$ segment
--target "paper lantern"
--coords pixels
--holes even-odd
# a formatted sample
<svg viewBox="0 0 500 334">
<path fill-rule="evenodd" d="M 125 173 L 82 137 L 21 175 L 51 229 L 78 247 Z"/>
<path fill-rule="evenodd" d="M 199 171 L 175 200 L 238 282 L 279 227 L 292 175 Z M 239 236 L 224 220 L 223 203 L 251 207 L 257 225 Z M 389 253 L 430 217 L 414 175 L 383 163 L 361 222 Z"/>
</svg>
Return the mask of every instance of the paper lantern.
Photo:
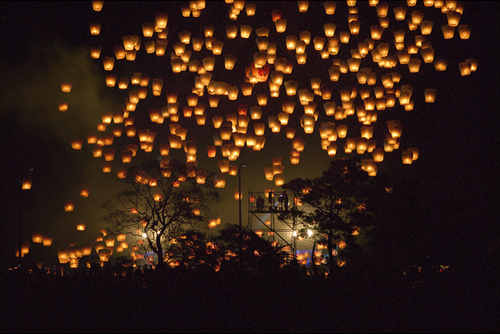
<svg viewBox="0 0 500 334">
<path fill-rule="evenodd" d="M 433 103 L 435 102 L 436 94 L 436 89 L 432 88 L 427 88 L 424 93 L 425 95 L 425 102 L 428 103 Z"/>
<path fill-rule="evenodd" d="M 459 68 L 461 76 L 466 76 L 470 75 L 472 71 L 471 68 L 471 63 L 467 61 L 463 62 L 460 62 L 459 64 Z"/>
<path fill-rule="evenodd" d="M 72 200 L 67 200 L 64 205 L 64 208 L 66 212 L 69 212 L 73 211 L 74 207 L 74 201 Z"/>
<path fill-rule="evenodd" d="M 32 181 L 31 177 L 24 177 L 22 181 L 21 186 L 22 190 L 30 190 L 32 186 Z"/>
<path fill-rule="evenodd" d="M 415 147 L 409 147 L 407 150 L 407 151 L 412 153 L 412 160 L 414 161 L 418 159 L 419 155 L 419 149 Z"/>
<path fill-rule="evenodd" d="M 309 1 L 297 1 L 298 8 L 301 13 L 307 12 L 307 11 L 309 7 Z"/>
<path fill-rule="evenodd" d="M 302 138 L 298 137 L 294 137 L 292 140 L 292 147 L 299 152 L 301 152 L 303 151 L 305 146 L 305 142 Z"/>
<path fill-rule="evenodd" d="M 451 27 L 457 27 L 459 24 L 461 18 L 461 14 L 458 12 L 454 11 L 450 11 L 446 13 L 446 14 L 448 25 Z"/>
<path fill-rule="evenodd" d="M 339 124 L 336 128 L 337 134 L 339 138 L 345 138 L 347 134 L 348 128 L 348 126 L 343 124 Z"/>
<path fill-rule="evenodd" d="M 403 151 L 402 154 L 402 160 L 403 164 L 412 164 L 413 160 L 413 153 L 410 151 Z"/>
<path fill-rule="evenodd" d="M 112 71 L 114 67 L 115 58 L 106 56 L 108 57 L 106 57 L 103 58 L 103 64 L 104 70 L 108 71 Z"/>
<path fill-rule="evenodd" d="M 103 173 L 110 173 L 111 171 L 112 166 L 112 162 L 104 162 L 102 168 Z"/>
<path fill-rule="evenodd" d="M 92 3 L 93 10 L 97 12 L 101 11 L 103 7 L 104 1 L 93 0 Z"/>
<path fill-rule="evenodd" d="M 420 52 L 424 63 L 432 63 L 434 60 L 434 49 L 432 48 L 428 48 L 424 49 L 421 49 Z"/>
<path fill-rule="evenodd" d="M 471 33 L 471 29 L 469 25 L 459 25 L 458 28 L 459 35 L 461 39 L 467 39 L 469 38 Z"/>
<path fill-rule="evenodd" d="M 282 186 L 285 182 L 285 177 L 283 173 L 278 173 L 274 175 L 275 185 L 278 186 Z"/>
</svg>

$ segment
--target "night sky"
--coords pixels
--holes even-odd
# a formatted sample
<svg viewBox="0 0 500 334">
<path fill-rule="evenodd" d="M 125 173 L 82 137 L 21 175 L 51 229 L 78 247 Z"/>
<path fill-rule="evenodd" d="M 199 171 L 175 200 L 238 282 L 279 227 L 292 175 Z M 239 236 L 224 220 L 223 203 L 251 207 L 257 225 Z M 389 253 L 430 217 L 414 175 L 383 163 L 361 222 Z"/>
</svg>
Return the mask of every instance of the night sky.
<svg viewBox="0 0 500 334">
<path fill-rule="evenodd" d="M 214 37 L 225 44 L 221 56 L 215 56 L 203 46 L 201 52 L 193 51 L 191 59 L 213 56 L 217 59 L 212 79 L 240 87 L 245 80 L 245 67 L 249 67 L 257 50 L 255 29 L 269 27 L 269 41 L 277 42 L 277 55 L 294 61 L 293 72 L 283 80 L 297 80 L 300 88 L 311 89 L 310 77 L 319 77 L 324 85 L 332 89 L 332 100 L 341 107 L 340 90 L 346 87 L 359 87 L 355 73 L 342 74 L 338 82 L 330 81 L 328 71 L 335 59 L 345 61 L 351 57 L 350 50 L 369 37 L 371 25 L 379 24 L 375 8 L 363 1 L 357 3 L 360 33 L 341 46 L 337 54 L 323 60 L 312 44 L 313 37 L 324 36 L 323 23 L 336 23 L 336 34 L 349 29 L 347 21 L 349 7 L 345 1 L 338 1 L 335 15 L 326 15 L 322 2 L 310 1 L 308 12 L 300 13 L 296 2 L 256 2 L 256 15 L 248 16 L 243 9 L 236 20 L 230 20 L 226 2 L 207 2 L 199 17 L 182 17 L 181 10 L 189 1 L 145 2 L 105 2 L 101 12 L 93 11 L 91 1 L 42 2 L 2 1 L 0 100 L 1 132 L 1 181 L 2 265 L 11 265 L 18 244 L 19 220 L 23 225 L 23 241 L 30 241 L 33 232 L 55 237 L 51 248 L 31 243 L 30 254 L 32 259 L 55 263 L 57 259 L 56 251 L 72 244 L 91 245 L 102 229 L 100 204 L 121 189 L 115 173 L 122 164 L 119 153 L 130 142 L 138 143 L 138 138 L 117 137 L 113 143 L 116 153 L 111 173 L 102 173 L 103 158 L 93 158 L 92 151 L 95 145 L 88 144 L 86 139 L 89 134 L 102 135 L 96 128 L 103 114 L 121 112 L 132 85 L 126 90 L 106 86 L 102 57 L 114 56 L 113 47 L 122 44 L 122 36 L 137 35 L 143 42 L 134 61 L 116 60 L 113 72 L 119 77 L 130 77 L 134 72 L 164 80 L 161 96 L 153 96 L 150 81 L 147 98 L 140 101 L 132 115 L 138 128 L 149 128 L 157 133 L 155 143 L 168 142 L 168 118 L 161 124 L 151 123 L 148 111 L 166 104 L 166 92 L 177 91 L 181 114 L 197 74 L 188 70 L 174 74 L 169 61 L 180 31 L 191 31 L 192 37 L 204 37 L 204 26 L 214 25 Z M 387 132 L 387 120 L 399 120 L 403 127 L 400 148 L 384 155 L 384 161 L 378 164 L 378 172 L 409 177 L 429 192 L 428 220 L 449 229 L 449 239 L 443 244 L 461 244 L 474 255 L 498 248 L 498 151 L 499 76 L 498 1 L 460 2 L 464 9 L 459 23 L 471 25 L 470 39 L 460 39 L 456 31 L 453 39 L 444 40 L 440 28 L 447 21 L 440 9 L 426 7 L 419 0 L 416 6 L 408 8 L 407 19 L 412 9 L 424 11 L 424 19 L 434 21 L 433 33 L 428 37 L 437 58 L 447 59 L 447 71 L 436 72 L 432 63 L 422 63 L 419 73 L 409 73 L 407 66 L 399 65 L 391 69 L 380 68 L 368 54 L 362 61 L 361 67 L 369 67 L 379 75 L 399 71 L 402 75 L 399 85 L 412 84 L 414 107 L 409 112 L 397 103 L 394 108 L 379 111 L 373 137 L 380 148 Z M 297 177 L 317 177 L 328 167 L 331 159 L 358 155 L 344 153 L 344 139 L 338 139 L 337 155 L 331 158 L 321 147 L 319 129 L 324 121 L 349 124 L 349 136 L 358 137 L 360 125 L 355 115 L 339 121 L 325 115 L 323 104 L 329 102 L 316 94 L 314 99 L 319 116 L 312 134 L 303 133 L 299 117 L 305 113 L 296 96 L 288 96 L 282 85 L 278 99 L 270 97 L 260 120 L 251 120 L 266 124 L 264 148 L 258 152 L 244 146 L 235 164 L 244 162 L 249 166 L 242 171 L 244 225 L 248 220 L 246 199 L 248 191 L 280 190 L 274 182 L 265 179 L 264 168 L 272 165 L 272 157 L 282 157 L 286 182 Z M 194 117 L 180 117 L 179 123 L 188 129 L 188 138 L 197 142 L 197 160 L 200 167 L 218 172 L 217 161 L 223 158 L 219 146 L 216 158 L 207 158 L 206 147 L 213 144 L 214 128 L 210 120 L 213 115 L 237 114 L 240 105 L 257 106 L 256 93 L 270 91 L 266 82 L 255 84 L 252 96 L 243 96 L 241 90 L 235 102 L 221 96 L 218 108 L 209 108 L 207 88 L 198 101 L 206 105 L 207 123 L 199 126 Z M 285 136 L 284 125 L 279 133 L 273 133 L 267 125 L 267 118 L 281 113 L 281 101 L 294 99 L 297 103 L 288 123 L 306 143 L 298 165 L 291 165 L 289 156 L 293 142 Z M 154 21 L 157 12 L 168 13 L 168 43 L 164 57 L 146 53 L 144 45 L 148 39 L 142 35 L 142 23 Z M 238 203 L 232 196 L 238 185 L 238 177 L 226 175 L 227 184 L 221 191 L 224 201 L 214 207 L 225 224 L 238 222 Z M 394 20 L 393 7 L 406 6 L 406 1 L 389 2 L 389 25 L 380 41 L 391 44 L 390 54 L 396 54 L 393 41 L 395 28 L 406 29 L 405 41 L 410 41 L 420 32 L 408 31 L 408 23 Z M 300 65 L 295 62 L 295 52 L 285 49 L 285 35 L 298 35 L 303 31 L 311 32 L 311 43 L 306 49 L 308 56 L 306 64 Z M 229 25 L 251 25 L 253 29 L 249 39 L 227 39 L 225 27 Z M 272 21 L 272 10 L 280 10 L 288 23 L 286 33 L 277 34 Z M 402 165 L 400 153 L 410 147 L 418 147 L 420 157 L 410 165 Z M 459 63 L 471 58 L 478 61 L 478 69 L 467 76 L 460 76 Z M 424 103 L 424 92 L 428 87 L 437 89 L 436 103 Z M 230 71 L 224 69 L 224 54 L 237 56 L 236 67 Z M 30 191 L 21 191 L 20 182 L 25 175 L 32 175 L 33 185 Z M 160 156 L 156 145 L 151 153 L 139 150 L 137 160 Z M 101 32 L 96 37 L 90 34 L 89 23 L 101 22 Z M 102 46 L 100 59 L 90 58 L 90 46 Z M 76 138 L 85 139 L 81 150 L 73 150 L 70 142 Z M 64 212 L 64 202 L 69 199 L 75 200 L 74 212 Z M 183 150 L 171 150 L 171 156 L 183 160 L 187 159 Z M 61 92 L 62 82 L 72 82 L 71 93 Z M 90 194 L 86 199 L 80 196 L 81 187 L 88 187 Z M 58 106 L 62 101 L 70 105 L 66 112 L 59 111 Z M 87 227 L 83 232 L 76 230 L 76 223 L 85 223 Z M 371 153 L 359 154 L 360 159 L 371 159 Z M 104 133 L 109 134 L 115 125 L 111 123 Z"/>
</svg>

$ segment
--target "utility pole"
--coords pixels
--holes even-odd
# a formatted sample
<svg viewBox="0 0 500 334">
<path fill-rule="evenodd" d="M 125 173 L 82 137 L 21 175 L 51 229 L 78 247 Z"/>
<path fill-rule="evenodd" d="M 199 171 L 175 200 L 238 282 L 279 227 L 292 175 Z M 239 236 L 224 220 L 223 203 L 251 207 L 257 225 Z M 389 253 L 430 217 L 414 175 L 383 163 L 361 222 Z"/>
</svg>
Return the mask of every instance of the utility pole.
<svg viewBox="0 0 500 334">
<path fill-rule="evenodd" d="M 242 225 L 241 206 L 242 195 L 241 180 L 241 167 L 246 167 L 248 166 L 244 163 L 240 163 L 238 170 L 239 186 L 238 190 L 239 192 L 239 197 L 238 195 L 239 203 L 239 224 L 240 232 L 242 229 Z"/>
</svg>

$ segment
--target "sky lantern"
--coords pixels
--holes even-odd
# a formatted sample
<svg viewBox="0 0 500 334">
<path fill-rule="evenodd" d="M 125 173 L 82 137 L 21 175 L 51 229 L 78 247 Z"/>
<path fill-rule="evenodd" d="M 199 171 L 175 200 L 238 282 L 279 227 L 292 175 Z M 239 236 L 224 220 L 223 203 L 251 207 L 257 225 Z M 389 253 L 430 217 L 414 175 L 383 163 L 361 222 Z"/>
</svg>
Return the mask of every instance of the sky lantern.
<svg viewBox="0 0 500 334">
<path fill-rule="evenodd" d="M 80 191 L 80 196 L 85 198 L 89 196 L 89 191 L 88 187 L 84 186 L 83 185 Z"/>
<path fill-rule="evenodd" d="M 264 172 L 266 180 L 271 181 L 273 180 L 274 176 L 273 167 L 264 167 Z"/>
<path fill-rule="evenodd" d="M 226 179 L 224 174 L 219 172 L 215 178 L 215 187 L 218 188 L 224 188 L 226 184 Z"/>
<path fill-rule="evenodd" d="M 69 83 L 66 82 L 61 84 L 61 88 L 62 92 L 68 93 L 71 92 L 72 86 L 72 85 L 73 84 Z"/>
<path fill-rule="evenodd" d="M 101 1 L 95 0 L 93 1 L 92 2 L 92 6 L 93 10 L 97 12 L 101 11 L 103 7 L 104 1 Z"/>
<path fill-rule="evenodd" d="M 402 160 L 403 164 L 412 164 L 413 160 L 413 153 L 410 151 L 403 151 L 402 154 Z"/>
<path fill-rule="evenodd" d="M 442 25 L 441 28 L 444 39 L 452 39 L 454 36 L 455 31 L 455 27 L 454 27 L 447 25 Z"/>
<path fill-rule="evenodd" d="M 68 110 L 68 103 L 60 103 L 58 107 L 59 111 L 64 112 Z"/>
<path fill-rule="evenodd" d="M 24 177 L 21 183 L 21 189 L 24 190 L 30 190 L 32 186 L 32 178 L 30 177 Z"/>
<path fill-rule="evenodd" d="M 59 263 L 61 264 L 65 264 L 69 262 L 69 251 L 65 250 L 60 250 L 57 252 Z"/>
<path fill-rule="evenodd" d="M 36 233 L 32 235 L 32 242 L 35 243 L 42 243 L 43 239 L 43 235 L 38 233 Z"/>
<path fill-rule="evenodd" d="M 285 175 L 282 173 L 278 173 L 274 175 L 275 185 L 278 186 L 282 186 L 285 182 Z"/>
<path fill-rule="evenodd" d="M 73 140 L 72 139 L 71 144 L 72 148 L 76 150 L 81 150 L 83 143 L 83 139 L 79 138 L 77 138 Z"/>
<path fill-rule="evenodd" d="M 419 149 L 415 147 L 410 147 L 406 150 L 412 153 L 412 160 L 414 161 L 418 159 L 419 155 Z"/>
<path fill-rule="evenodd" d="M 112 250 L 108 248 L 103 248 L 98 251 L 100 261 L 103 262 L 108 262 L 110 257 L 112 254 Z"/>
<path fill-rule="evenodd" d="M 428 103 L 434 103 L 436 98 L 436 91 L 438 91 L 434 88 L 427 88 L 424 93 L 425 97 L 425 102 Z"/>
<path fill-rule="evenodd" d="M 459 35 L 461 39 L 467 39 L 470 37 L 471 31 L 471 27 L 468 25 L 459 25 L 458 28 Z"/>
<path fill-rule="evenodd" d="M 66 212 L 70 212 L 73 211 L 74 207 L 74 201 L 72 200 L 66 200 L 65 205 L 64 203 L 64 208 Z"/>
<path fill-rule="evenodd" d="M 255 77 L 257 82 L 266 82 L 269 75 L 270 69 L 270 65 L 266 63 L 265 64 L 265 60 L 264 60 L 264 64 L 262 64 L 258 69 L 253 61 L 250 66 L 246 68 L 246 75 L 248 79 L 251 76 Z"/>
<path fill-rule="evenodd" d="M 91 35 L 95 36 L 100 34 L 101 28 L 102 27 L 100 23 L 98 22 L 92 22 L 94 23 L 90 23 L 89 26 Z"/>
<path fill-rule="evenodd" d="M 372 152 L 373 160 L 376 162 L 382 162 L 384 158 L 384 149 L 379 147 L 378 148 L 374 148 Z"/>
<path fill-rule="evenodd" d="M 161 30 L 165 29 L 167 25 L 168 21 L 168 15 L 165 13 L 161 12 L 157 12 L 155 15 L 155 19 L 156 27 Z"/>
<path fill-rule="evenodd" d="M 98 46 L 93 46 L 90 48 L 90 52 L 91 58 L 96 59 L 100 58 L 101 53 L 102 49 L 102 47 Z"/>
<path fill-rule="evenodd" d="M 446 14 L 448 25 L 451 27 L 457 27 L 459 24 L 461 18 L 461 14 L 458 12 L 454 11 L 450 11 Z"/>
<path fill-rule="evenodd" d="M 42 241 L 42 245 L 47 247 L 52 245 L 53 239 L 53 237 L 48 236 L 44 236 Z"/>
<path fill-rule="evenodd" d="M 114 67 L 115 59 L 115 58 L 107 56 L 103 58 L 103 62 L 104 70 L 108 71 L 112 71 Z"/>
<path fill-rule="evenodd" d="M 466 76 L 470 75 L 472 71 L 471 67 L 471 63 L 467 61 L 465 61 L 459 63 L 459 68 L 461 76 Z"/>
</svg>

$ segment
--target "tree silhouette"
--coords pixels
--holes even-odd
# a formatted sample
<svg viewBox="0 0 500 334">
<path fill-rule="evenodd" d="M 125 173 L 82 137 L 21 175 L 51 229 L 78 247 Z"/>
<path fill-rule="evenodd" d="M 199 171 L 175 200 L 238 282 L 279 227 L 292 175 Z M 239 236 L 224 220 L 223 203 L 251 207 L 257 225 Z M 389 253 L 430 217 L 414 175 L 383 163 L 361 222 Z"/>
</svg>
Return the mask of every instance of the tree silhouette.
<svg viewBox="0 0 500 334">
<path fill-rule="evenodd" d="M 371 178 L 363 169 L 358 159 L 339 159 L 331 161 L 331 166 L 319 177 L 315 179 L 308 179 L 296 178 L 284 184 L 282 188 L 291 191 L 296 201 L 300 201 L 302 205 L 279 215 L 279 220 L 294 219 L 302 222 L 304 228 L 300 231 L 304 236 L 308 235 L 317 244 L 326 244 L 328 251 L 327 261 L 329 273 L 332 274 L 337 265 L 341 266 L 346 263 L 341 253 L 348 254 L 348 248 L 355 249 L 353 234 L 357 233 L 359 229 L 373 224 L 370 207 L 367 205 L 371 190 Z M 334 256 L 338 256 L 335 262 Z"/>
<path fill-rule="evenodd" d="M 108 199 L 101 207 L 109 212 L 100 220 L 110 225 L 113 233 L 129 233 L 139 238 L 138 243 L 139 249 L 145 252 L 151 250 L 157 257 L 155 265 L 160 267 L 165 265 L 165 250 L 171 243 L 172 239 L 178 239 L 185 229 L 203 226 L 211 217 L 212 213 L 208 205 L 221 199 L 214 185 L 210 180 L 211 176 L 206 170 L 198 169 L 195 164 L 185 164 L 177 160 L 171 160 L 166 156 L 159 160 L 148 161 L 139 166 L 134 166 L 128 169 L 127 174 L 123 181 L 128 186 L 115 197 L 115 201 Z"/>
<path fill-rule="evenodd" d="M 286 254 L 273 246 L 266 240 L 262 238 L 252 231 L 244 229 L 242 231 L 237 225 L 228 225 L 217 234 L 210 238 L 211 243 L 212 255 L 218 258 L 221 273 L 244 273 L 264 275 L 270 275 L 277 272 L 282 266 L 286 264 Z"/>
</svg>

